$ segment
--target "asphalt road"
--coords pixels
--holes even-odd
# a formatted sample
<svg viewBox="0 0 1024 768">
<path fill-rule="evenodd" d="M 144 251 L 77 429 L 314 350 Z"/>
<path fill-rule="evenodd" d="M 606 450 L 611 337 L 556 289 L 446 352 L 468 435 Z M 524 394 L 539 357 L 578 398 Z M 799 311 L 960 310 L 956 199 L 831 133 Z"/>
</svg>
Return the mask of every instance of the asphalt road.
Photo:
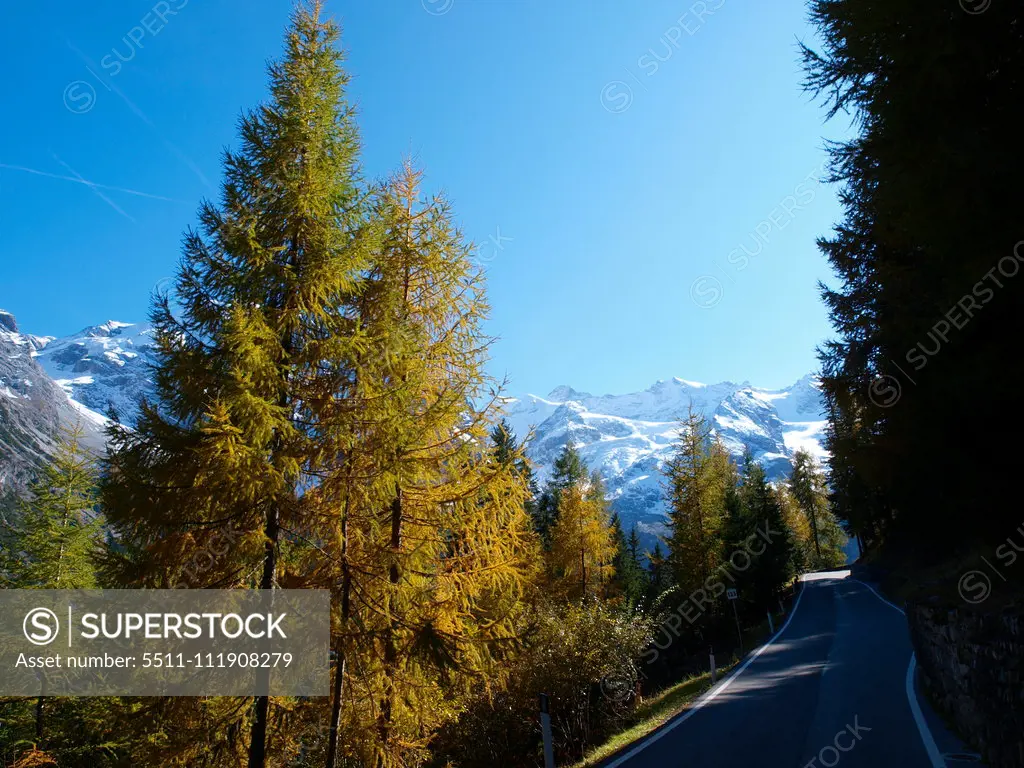
<svg viewBox="0 0 1024 768">
<path fill-rule="evenodd" d="M 905 619 L 899 609 L 878 597 L 868 586 L 843 575 L 815 574 L 806 582 L 789 620 L 774 641 L 681 716 L 624 754 L 606 763 L 604 768 L 652 768 L 656 766 L 810 768 L 818 766 L 852 768 L 963 766 L 964 762 L 944 762 L 942 754 L 960 748 L 908 682 L 912 653 Z"/>
</svg>

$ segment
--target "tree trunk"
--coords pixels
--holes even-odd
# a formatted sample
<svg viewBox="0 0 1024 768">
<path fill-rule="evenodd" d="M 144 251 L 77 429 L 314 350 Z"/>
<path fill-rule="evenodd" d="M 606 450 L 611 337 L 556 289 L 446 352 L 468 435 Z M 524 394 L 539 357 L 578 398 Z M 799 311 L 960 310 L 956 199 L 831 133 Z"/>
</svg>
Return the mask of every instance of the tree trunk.
<svg viewBox="0 0 1024 768">
<path fill-rule="evenodd" d="M 280 528 L 280 499 L 272 499 L 267 507 L 264 526 L 265 550 L 262 575 L 260 585 L 260 590 L 274 590 L 275 584 Z M 254 709 L 254 720 L 251 736 L 249 756 L 249 768 L 266 768 L 266 739 L 269 715 L 269 695 L 256 697 Z M 287 365 L 291 360 L 295 345 L 292 332 L 282 331 L 283 364 Z M 292 398 L 289 393 L 290 373 L 283 374 L 282 387 L 277 404 L 283 408 L 291 408 Z M 276 467 L 277 458 L 284 447 L 281 433 L 277 432 L 273 438 L 270 462 Z M 301 225 L 292 239 L 289 251 L 288 265 L 295 268 Z M 264 678 L 269 686 L 270 670 L 266 668 Z M 295 490 L 293 485 L 291 491 L 293 495 Z M 282 308 L 286 302 L 281 301 Z"/>
<path fill-rule="evenodd" d="M 328 747 L 325 768 L 336 768 L 338 755 L 338 743 L 340 719 L 343 701 L 344 683 L 346 668 L 346 661 L 344 645 L 344 638 L 350 613 L 351 573 L 348 561 L 348 534 L 350 501 L 347 496 L 341 531 L 342 561 L 341 625 L 339 638 L 336 644 L 336 665 Z"/>
<path fill-rule="evenodd" d="M 381 706 L 379 729 L 382 749 L 390 742 L 395 690 L 394 681 L 398 659 L 398 650 L 395 636 L 397 628 L 392 601 L 401 576 L 398 560 L 401 548 L 402 506 L 401 490 L 399 488 L 391 505 L 391 537 L 390 546 L 393 558 L 389 570 L 389 581 L 392 591 L 388 606 L 390 617 L 390 625 L 384 635 L 384 651 L 385 691 Z"/>
<path fill-rule="evenodd" d="M 821 558 L 820 547 L 817 524 L 817 511 L 812 503 L 810 511 L 810 520 L 815 547 L 817 562 L 817 566 L 820 567 Z"/>
<path fill-rule="evenodd" d="M 43 737 L 43 722 L 44 696 L 38 696 L 35 709 L 35 735 L 37 743 L 37 749 Z"/>
<path fill-rule="evenodd" d="M 581 575 L 581 593 L 582 591 L 581 601 L 585 603 L 587 592 L 587 580 L 583 522 L 583 508 L 581 504 L 580 511 L 580 553 Z"/>
<path fill-rule="evenodd" d="M 277 503 L 272 503 L 268 507 L 264 531 L 266 538 L 263 573 L 260 584 L 260 590 L 273 590 L 276 571 L 278 538 L 280 532 L 279 521 L 279 511 Z M 249 755 L 249 768 L 266 768 L 266 740 L 269 712 L 269 696 L 263 695 L 256 698 L 254 710 L 254 722 L 252 728 Z M 266 670 L 266 675 L 269 680 L 269 670 Z"/>
</svg>

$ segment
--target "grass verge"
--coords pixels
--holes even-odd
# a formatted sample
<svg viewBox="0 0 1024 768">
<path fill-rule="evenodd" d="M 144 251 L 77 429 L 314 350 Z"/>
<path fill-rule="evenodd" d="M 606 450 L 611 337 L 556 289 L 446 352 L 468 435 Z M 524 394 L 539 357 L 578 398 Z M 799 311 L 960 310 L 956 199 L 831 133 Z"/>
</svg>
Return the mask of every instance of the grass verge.
<svg viewBox="0 0 1024 768">
<path fill-rule="evenodd" d="M 597 765 L 621 750 L 649 735 L 686 710 L 696 698 L 711 688 L 710 671 L 688 678 L 659 692 L 644 700 L 632 714 L 625 728 L 612 736 L 605 742 L 587 751 L 585 758 L 569 768 L 583 768 Z M 760 625 L 744 631 L 744 646 L 756 650 L 770 635 L 768 625 L 766 621 Z M 734 656 L 729 662 L 717 668 L 717 680 L 720 681 L 741 662 Z M 785 619 L 781 616 L 776 619 L 777 625 Z"/>
<path fill-rule="evenodd" d="M 575 764 L 570 768 L 581 768 L 598 764 L 620 750 L 650 734 L 687 709 L 692 701 L 711 687 L 710 673 L 702 673 L 667 688 L 647 699 L 637 707 L 625 729 L 609 738 L 606 742 L 590 750 L 582 761 Z M 717 674 L 719 680 L 739 663 L 734 659 L 730 664 L 720 667 Z"/>
</svg>

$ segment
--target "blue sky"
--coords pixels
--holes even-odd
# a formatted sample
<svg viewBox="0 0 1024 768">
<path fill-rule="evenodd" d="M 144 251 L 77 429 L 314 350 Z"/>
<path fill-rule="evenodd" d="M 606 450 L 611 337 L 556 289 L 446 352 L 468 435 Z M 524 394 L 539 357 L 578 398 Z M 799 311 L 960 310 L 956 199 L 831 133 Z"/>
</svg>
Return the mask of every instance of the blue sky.
<svg viewBox="0 0 1024 768">
<path fill-rule="evenodd" d="M 823 125 L 823 109 L 802 92 L 796 40 L 813 40 L 803 0 L 645 0 L 639 3 L 604 0 L 328 0 L 328 10 L 342 21 L 352 99 L 358 106 L 366 175 L 381 178 L 412 153 L 426 170 L 429 186 L 448 192 L 467 237 L 477 242 L 489 276 L 494 375 L 511 377 L 510 392 L 545 393 L 562 382 L 595 393 L 636 391 L 669 376 L 709 382 L 728 379 L 781 388 L 817 367 L 814 349 L 830 332 L 815 285 L 830 274 L 814 243 L 840 217 L 834 189 L 816 182 L 824 162 L 823 137 L 842 137 L 847 125 Z M 29 333 L 64 335 L 105 320 L 144 321 L 151 288 L 174 272 L 182 232 L 194 222 L 198 200 L 216 196 L 221 149 L 236 145 L 236 119 L 266 96 L 265 61 L 280 54 L 289 5 L 282 0 L 233 3 L 192 0 L 121 0 L 116 3 L 21 3 L 4 7 L 0 43 L 6 74 L 0 92 L 5 114 L 0 124 L 0 302 Z"/>
</svg>

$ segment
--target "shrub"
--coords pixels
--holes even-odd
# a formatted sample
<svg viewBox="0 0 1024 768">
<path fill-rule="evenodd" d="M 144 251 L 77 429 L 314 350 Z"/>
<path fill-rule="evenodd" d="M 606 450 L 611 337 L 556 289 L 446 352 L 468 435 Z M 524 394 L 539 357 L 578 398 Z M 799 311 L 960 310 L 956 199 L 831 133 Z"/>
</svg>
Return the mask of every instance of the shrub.
<svg viewBox="0 0 1024 768">
<path fill-rule="evenodd" d="M 436 766 L 450 764 L 465 768 L 503 766 L 531 766 L 543 764 L 538 695 L 548 693 L 557 762 L 570 762 L 579 759 L 587 747 L 601 741 L 616 729 L 634 708 L 637 661 L 652 639 L 652 624 L 646 617 L 595 601 L 582 604 L 548 606 L 538 610 L 528 644 L 513 663 L 505 685 L 500 690 L 480 693 L 474 697 L 458 720 L 439 734 L 434 750 Z"/>
</svg>

